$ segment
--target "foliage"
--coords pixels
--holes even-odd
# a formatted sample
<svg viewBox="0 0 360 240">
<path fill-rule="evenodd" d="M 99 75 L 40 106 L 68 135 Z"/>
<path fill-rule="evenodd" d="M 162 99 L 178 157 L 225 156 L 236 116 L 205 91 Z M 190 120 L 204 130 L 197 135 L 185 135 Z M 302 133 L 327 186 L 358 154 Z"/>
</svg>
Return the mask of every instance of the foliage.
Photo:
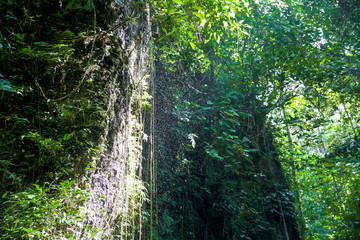
<svg viewBox="0 0 360 240">
<path fill-rule="evenodd" d="M 57 185 L 49 184 L 42 186 L 34 184 L 32 188 L 28 188 L 20 192 L 9 194 L 7 192 L 2 196 L 3 202 L 2 208 L 4 211 L 3 221 L 0 230 L 2 238 L 7 239 L 53 239 L 55 235 L 59 238 L 70 239 L 74 239 L 74 232 L 82 221 L 81 209 L 80 206 L 88 199 L 88 194 L 75 186 L 74 181 L 64 181 Z"/>
<path fill-rule="evenodd" d="M 103 116 L 106 104 L 105 91 L 105 82 L 94 82 L 94 71 L 99 68 L 94 52 L 100 54 L 105 43 L 97 42 L 100 47 L 95 46 L 94 31 L 97 24 L 105 24 L 106 19 L 100 11 L 96 20 L 94 14 L 96 14 L 95 6 L 105 8 L 106 4 L 100 1 L 75 0 L 67 1 L 32 1 L 12 0 L 0 2 L 0 87 L 1 91 L 0 132 L 1 140 L 0 181 L 1 209 L 5 214 L 1 214 L 1 239 L 49 239 L 54 237 L 73 238 L 76 225 L 81 215 L 79 208 L 88 197 L 81 189 L 75 188 L 75 183 L 66 179 L 80 177 L 85 173 L 85 168 L 90 160 L 98 151 L 99 135 L 104 126 Z M 114 48 L 107 46 L 107 51 L 116 54 Z M 102 34 L 103 39 L 110 36 Z M 45 181 L 53 184 L 44 185 Z"/>
<path fill-rule="evenodd" d="M 69 4 L 80 4 L 80 1 L 71 1 L 62 13 L 58 12 L 61 6 L 45 1 L 36 1 L 27 6 L 24 1 L 10 1 L 1 3 L 0 10 L 7 14 L 2 14 L 1 56 L 2 96 L 1 103 L 2 107 L 1 116 L 1 147 L 8 150 L 1 153 L 4 162 L 2 169 L 2 183 L 10 187 L 12 179 L 20 177 L 25 185 L 34 182 L 57 175 L 58 178 L 69 173 L 74 166 L 75 161 L 85 147 L 95 147 L 96 130 L 100 125 L 100 119 L 103 109 L 103 103 L 96 92 L 98 88 L 96 84 L 88 85 L 88 92 L 82 96 L 71 99 L 67 98 L 73 89 L 84 81 L 78 77 L 83 74 L 83 68 L 89 68 L 85 59 L 91 57 L 78 47 L 90 36 L 81 28 L 88 21 L 85 17 L 90 9 L 70 7 Z M 70 16 L 74 11 L 78 11 L 75 16 L 79 21 L 79 25 L 69 24 Z M 97 103 L 90 102 L 90 97 L 101 101 Z"/>
<path fill-rule="evenodd" d="M 358 235 L 357 217 L 358 207 L 354 200 L 358 198 L 358 194 L 357 187 L 359 183 L 358 175 L 359 171 L 358 162 L 358 141 L 356 137 L 354 141 L 354 133 L 350 123 L 346 120 L 346 114 L 339 109 L 334 111 L 333 106 L 328 104 L 321 110 L 325 112 L 323 116 L 317 116 L 308 109 L 312 105 L 302 98 L 294 100 L 290 106 L 294 111 L 290 114 L 290 123 L 293 130 L 293 138 L 296 139 L 295 150 L 297 164 L 296 166 L 298 177 L 305 220 L 307 224 L 309 237 L 313 239 L 321 239 L 335 236 L 339 236 L 344 239 L 350 239 Z M 314 122 L 309 122 L 310 117 Z M 332 104 L 338 104 L 335 100 Z M 282 151 L 286 150 L 281 147 Z"/>
<path fill-rule="evenodd" d="M 248 85 L 256 75 L 256 69 L 243 67 L 242 62 L 236 55 L 239 49 L 236 44 L 238 39 L 230 37 L 222 42 L 214 41 L 200 50 L 184 46 L 180 48 L 159 44 L 159 54 L 162 61 L 156 65 L 157 72 L 156 91 L 158 95 L 155 101 L 158 117 L 155 124 L 158 128 L 157 140 L 155 144 L 159 149 L 156 155 L 159 167 L 157 179 L 158 185 L 157 197 L 159 202 L 159 220 L 165 223 L 158 226 L 158 235 L 160 239 L 266 239 L 275 239 L 289 234 L 292 239 L 297 239 L 296 225 L 294 221 L 292 198 L 281 176 L 281 168 L 272 149 L 272 138 L 265 120 L 266 109 L 257 98 L 261 91 L 255 86 Z M 254 62 L 254 55 L 244 55 Z M 198 58 L 200 52 L 205 54 Z"/>
<path fill-rule="evenodd" d="M 293 64 L 294 68 L 285 70 L 281 81 L 275 81 L 279 89 L 287 92 L 290 97 L 286 99 L 279 97 L 277 102 L 284 101 L 288 120 L 283 120 L 279 112 L 275 109 L 270 119 L 274 124 L 285 123 L 290 126 L 295 152 L 295 168 L 299 186 L 292 182 L 293 191 L 299 190 L 305 225 L 304 234 L 308 239 L 322 239 L 326 238 L 349 239 L 357 238 L 359 231 L 357 216 L 360 207 L 354 202 L 358 197 L 357 187 L 359 183 L 358 172 L 358 127 L 357 123 L 359 117 L 357 103 L 358 75 L 355 70 L 359 68 L 357 59 L 359 46 L 353 39 L 353 35 L 358 34 L 359 28 L 358 13 L 359 5 L 351 1 L 317 1 L 300 4 L 292 4 L 292 16 L 303 16 L 301 23 L 307 28 L 295 31 L 297 44 L 301 44 L 301 50 L 297 54 L 297 61 L 300 65 Z M 277 144 L 282 156 L 284 167 L 290 173 L 289 152 L 289 145 L 283 125 L 278 125 Z M 287 85 L 284 85 L 284 78 Z"/>
<path fill-rule="evenodd" d="M 295 218 L 299 224 L 301 238 L 306 239 L 353 239 L 359 236 L 359 100 L 360 6 L 358 1 L 333 0 L 315 1 L 251 1 L 213 0 L 116 1 L 90 0 L 36 1 L 9 0 L 0 2 L 0 137 L 0 180 L 1 210 L 5 213 L 0 219 L 1 238 L 50 238 L 54 232 L 63 238 L 75 238 L 75 231 L 89 231 L 90 236 L 100 236 L 99 231 L 79 224 L 81 213 L 79 206 L 90 197 L 66 179 L 83 176 L 90 160 L 101 152 L 102 157 L 91 163 L 92 169 L 103 173 L 110 157 L 127 159 L 117 177 L 124 181 L 124 210 L 116 220 L 123 225 L 112 226 L 120 236 L 140 238 L 143 230 L 152 239 L 299 239 Z M 150 34 L 155 40 L 154 58 L 148 64 L 153 66 L 150 81 L 151 91 L 145 94 L 147 73 L 136 83 L 132 82 L 143 69 L 135 69 L 145 58 L 141 54 L 132 59 L 132 53 L 150 47 L 147 38 Z M 127 138 L 124 152 L 112 154 L 111 147 L 116 146 L 120 132 Z M 141 181 L 148 181 L 149 203 L 142 206 L 145 196 Z M 108 138 L 103 140 L 107 150 L 101 149 L 99 141 L 102 134 Z M 146 139 L 145 131 L 150 139 L 142 148 L 142 141 Z M 134 37 L 137 28 L 144 31 Z M 114 172 L 105 172 L 110 180 Z"/>
<path fill-rule="evenodd" d="M 217 228 L 208 224 L 215 222 L 220 223 L 232 214 L 241 215 L 227 209 L 223 199 L 233 195 L 220 186 L 232 187 L 233 175 L 246 174 L 245 169 L 239 169 L 238 162 L 251 166 L 251 162 L 259 169 L 257 162 L 262 154 L 275 156 L 279 154 L 295 199 L 301 231 L 302 238 L 317 239 L 331 238 L 352 239 L 358 235 L 357 216 L 359 207 L 356 203 L 358 196 L 358 163 L 358 68 L 359 43 L 356 39 L 359 31 L 358 4 L 352 1 L 262 1 L 248 4 L 243 13 L 237 11 L 235 19 L 242 24 L 233 26 L 240 32 L 223 28 L 222 17 L 217 18 L 215 29 L 206 29 L 201 11 L 209 11 L 188 6 L 188 1 L 174 1 L 175 5 L 166 5 L 174 14 L 162 14 L 171 17 L 169 21 L 159 22 L 158 40 L 171 39 L 174 44 L 160 44 L 160 57 L 165 66 L 158 69 L 167 69 L 172 72 L 159 74 L 166 81 L 174 85 L 167 89 L 175 96 L 170 96 L 161 91 L 159 101 L 166 110 L 158 113 L 166 119 L 175 119 L 179 124 L 171 124 L 160 120 L 157 126 L 166 126 L 166 136 L 160 135 L 159 146 L 162 150 L 159 154 L 159 161 L 169 162 L 172 167 L 159 170 L 165 186 L 173 183 L 172 187 L 162 189 L 164 196 L 161 200 L 165 209 L 163 213 L 166 226 L 163 238 L 175 238 L 173 229 L 192 229 L 188 233 L 182 232 L 183 239 L 206 238 L 209 233 L 213 238 Z M 274 124 L 275 128 L 267 128 L 276 135 L 276 147 L 259 152 L 261 140 L 255 137 L 266 133 L 265 126 Z M 288 137 L 292 138 L 294 164 L 290 160 Z M 229 225 L 238 222 L 233 219 L 224 225 L 223 234 L 230 234 Z M 205 201 L 215 204 L 207 206 L 208 216 L 199 210 L 199 206 L 206 206 Z M 180 148 L 173 148 L 162 141 L 184 145 Z M 251 114 L 244 123 L 239 113 Z M 249 130 L 254 121 L 258 132 Z M 288 119 L 284 119 L 281 108 L 284 108 Z M 215 206 L 219 206 L 222 214 L 216 213 Z M 177 173 L 183 181 L 172 178 Z M 285 123 L 289 128 L 289 135 L 285 130 Z M 220 38 L 215 37 L 219 28 Z M 295 173 L 295 178 L 290 177 L 291 172 Z M 178 140 L 169 140 L 169 135 Z M 191 35 L 198 40 L 192 42 Z M 234 197 L 231 201 L 239 203 Z M 199 227 L 199 221 L 204 225 Z M 241 226 L 247 226 L 243 221 Z"/>
</svg>

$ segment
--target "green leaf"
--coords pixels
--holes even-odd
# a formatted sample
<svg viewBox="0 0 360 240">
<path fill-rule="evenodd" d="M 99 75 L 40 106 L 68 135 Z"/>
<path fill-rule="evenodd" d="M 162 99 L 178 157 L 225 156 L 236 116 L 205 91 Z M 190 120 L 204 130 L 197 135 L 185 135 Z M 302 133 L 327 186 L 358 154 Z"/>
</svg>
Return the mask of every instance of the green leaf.
<svg viewBox="0 0 360 240">
<path fill-rule="evenodd" d="M 174 3 L 180 4 L 184 4 L 184 1 L 180 0 L 173 0 Z"/>
<path fill-rule="evenodd" d="M 0 90 L 11 92 L 17 93 L 16 92 L 13 88 L 10 82 L 4 79 L 0 79 Z M 1 73 L 0 76 L 0 77 L 4 77 Z"/>
<path fill-rule="evenodd" d="M 34 194 L 30 194 L 26 196 L 30 199 L 32 199 L 36 197 Z"/>
<path fill-rule="evenodd" d="M 7 196 L 8 192 L 5 192 L 2 196 L 2 198 L 5 198 Z"/>
<path fill-rule="evenodd" d="M 94 6 L 91 0 L 88 0 L 84 7 L 84 9 L 89 11 L 93 9 L 94 7 Z"/>
<path fill-rule="evenodd" d="M 179 9 L 174 8 L 170 8 L 172 9 L 168 10 L 168 15 L 170 15 L 178 10 Z M 166 31 L 165 30 L 165 32 L 166 32 Z"/>
<path fill-rule="evenodd" d="M 248 152 L 254 152 L 258 150 L 256 149 L 246 149 L 243 151 Z"/>
<path fill-rule="evenodd" d="M 194 12 L 195 15 L 201 19 L 199 20 L 205 20 L 205 16 L 204 13 L 200 12 Z"/>
<path fill-rule="evenodd" d="M 64 141 L 70 140 L 73 136 L 75 133 L 75 131 L 73 131 L 73 132 L 69 134 L 65 134 L 63 138 Z"/>
<path fill-rule="evenodd" d="M 71 9 L 72 5 L 74 4 L 75 0 L 71 0 L 66 6 L 65 9 Z"/>
<path fill-rule="evenodd" d="M 7 208 L 7 210 L 3 213 L 6 213 L 19 204 L 17 203 L 19 202 L 16 203 L 9 208 Z"/>
</svg>

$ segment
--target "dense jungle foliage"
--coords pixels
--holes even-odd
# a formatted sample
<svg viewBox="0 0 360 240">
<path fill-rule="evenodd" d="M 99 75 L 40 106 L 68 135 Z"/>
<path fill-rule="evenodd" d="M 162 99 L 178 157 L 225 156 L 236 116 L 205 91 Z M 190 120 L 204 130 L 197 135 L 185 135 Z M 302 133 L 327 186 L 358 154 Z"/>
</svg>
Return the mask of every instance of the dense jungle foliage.
<svg viewBox="0 0 360 240">
<path fill-rule="evenodd" d="M 147 1 L 115 0 L 8 0 L 0 2 L 0 136 L 0 239 L 7 239 L 234 239 L 357 239 L 360 234 L 360 144 L 359 140 L 360 110 L 360 2 L 355 0 L 299 0 L 293 1 L 271 0 L 151 0 Z M 109 193 L 109 185 L 119 189 L 116 193 Z M 107 224 L 96 224 L 104 218 Z M 93 216 L 87 210 L 94 207 Z M 119 195 L 119 200 L 109 195 Z"/>
</svg>

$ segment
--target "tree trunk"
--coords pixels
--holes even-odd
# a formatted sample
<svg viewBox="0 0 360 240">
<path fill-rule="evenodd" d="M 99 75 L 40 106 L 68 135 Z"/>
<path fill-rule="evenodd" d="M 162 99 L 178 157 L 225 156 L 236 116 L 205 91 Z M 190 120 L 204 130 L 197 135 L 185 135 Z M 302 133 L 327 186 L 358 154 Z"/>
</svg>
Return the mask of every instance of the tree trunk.
<svg viewBox="0 0 360 240">
<path fill-rule="evenodd" d="M 296 173 L 296 167 L 294 155 L 292 140 L 289 125 L 287 121 L 287 117 L 286 112 L 284 106 L 282 106 L 283 119 L 285 124 L 289 144 L 289 148 L 291 163 L 292 173 L 292 177 L 294 185 L 294 193 L 299 213 L 300 219 L 299 226 L 300 224 L 300 234 L 302 239 L 304 239 L 305 233 L 305 223 L 303 214 L 302 209 L 300 195 L 298 188 L 299 188 Z"/>
</svg>

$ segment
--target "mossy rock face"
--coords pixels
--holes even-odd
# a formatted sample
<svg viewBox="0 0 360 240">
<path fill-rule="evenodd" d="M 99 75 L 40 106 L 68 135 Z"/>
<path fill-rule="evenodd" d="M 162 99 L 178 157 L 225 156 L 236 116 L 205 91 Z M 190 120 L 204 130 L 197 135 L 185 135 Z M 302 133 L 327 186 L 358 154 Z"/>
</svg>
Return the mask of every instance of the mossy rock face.
<svg viewBox="0 0 360 240">
<path fill-rule="evenodd" d="M 89 107 L 90 101 L 85 105 L 78 101 L 79 92 L 83 92 L 87 95 L 86 91 L 90 86 L 86 83 L 77 90 L 75 95 L 70 96 L 62 101 L 56 101 L 68 94 L 81 83 L 84 72 L 89 66 L 84 60 L 89 53 L 83 52 L 85 45 L 80 35 L 90 37 L 89 28 L 83 28 L 80 33 L 78 25 L 85 23 L 74 21 L 74 18 L 87 15 L 87 22 L 92 22 L 93 18 L 85 9 L 78 10 L 71 21 L 71 10 L 59 13 L 59 6 L 48 1 L 32 1 L 29 5 L 24 1 L 10 1 L 0 3 L 0 9 L 7 13 L 1 16 L 2 24 L 1 28 L 3 44 L 1 49 L 0 70 L 3 78 L 10 82 L 14 91 L 4 91 L 1 103 L 3 109 L 1 113 L 2 123 L 2 145 L 9 150 L 2 153 L 2 157 L 9 163 L 3 176 L 3 184 L 8 187 L 4 191 L 11 191 L 13 183 L 16 189 L 17 184 L 7 177 L 13 175 L 22 180 L 21 185 L 29 184 L 35 181 L 41 181 L 56 173 L 68 175 L 71 170 L 75 161 L 79 156 L 82 147 L 78 147 L 84 138 L 90 142 L 97 141 L 80 133 L 78 128 L 82 125 L 99 125 L 98 117 L 94 117 L 99 111 L 98 106 Z M 71 110 L 79 114 L 70 114 Z M 88 148 L 87 144 L 81 145 Z"/>
<path fill-rule="evenodd" d="M 6 212 L 6 216 L 14 215 L 23 218 L 17 208 L 11 209 L 11 203 L 15 205 L 24 200 L 39 199 L 39 204 L 35 207 L 45 212 L 49 209 L 60 213 L 64 202 L 61 198 L 80 187 L 91 193 L 97 185 L 91 178 L 96 162 L 104 172 L 115 165 L 110 159 L 118 149 L 118 138 L 128 141 L 127 127 L 129 115 L 136 119 L 141 105 L 141 98 L 131 96 L 135 90 L 137 94 L 147 90 L 144 86 L 140 92 L 138 78 L 130 79 L 129 71 L 139 73 L 147 68 L 137 62 L 147 63 L 145 42 L 134 44 L 137 37 L 141 35 L 147 23 L 135 23 L 124 16 L 134 7 L 134 13 L 140 14 L 144 13 L 142 4 L 117 4 L 113 1 L 90 1 L 84 0 L 62 1 L 63 5 L 53 1 L 15 1 L 0 2 L 1 17 L 0 74 L 1 99 L 0 124 L 1 148 L 7 150 L 0 153 L 0 185 L 4 187 L 0 190 L 1 202 L 8 202 L 0 207 Z M 110 236 L 115 226 L 109 226 L 100 233 L 84 225 L 84 229 L 77 229 L 66 224 L 62 227 L 68 227 L 72 233 L 66 237 L 83 236 L 90 239 L 95 234 L 106 234 Z M 125 167 L 123 172 L 117 169 L 112 169 L 102 177 L 120 180 L 131 177 L 126 168 L 128 156 L 122 156 L 113 160 L 120 161 Z M 105 210 L 93 215 L 107 217 L 102 213 L 115 214 L 112 218 L 117 221 L 129 221 L 124 216 L 129 213 L 123 212 L 121 217 L 115 215 L 125 207 L 119 205 L 116 211 Z M 76 223 L 89 221 L 96 230 L 95 220 L 86 218 L 84 213 L 77 210 L 67 213 L 77 218 Z M 72 203 L 89 206 L 91 200 L 80 193 L 73 195 L 82 199 Z M 26 232 L 20 224 L 16 236 L 29 236 L 36 232 Z M 100 204 L 89 209 L 99 212 L 105 198 L 103 195 Z M 48 208 L 40 204 L 48 201 L 54 201 L 54 208 Z M 63 185 L 69 178 L 77 180 L 66 186 L 62 193 Z M 9 225 L 3 224 L 0 234 L 7 232 Z M 45 193 L 41 196 L 33 184 L 35 183 Z M 114 182 L 108 181 L 113 188 L 121 189 Z M 125 34 L 121 39 L 115 31 Z M 106 201 L 116 201 L 110 197 L 106 196 Z M 141 131 L 136 128 L 136 134 L 140 137 Z M 114 194 L 115 199 L 122 194 Z M 46 221 L 42 211 L 40 215 Z M 42 235 L 45 240 L 49 236 Z"/>
<path fill-rule="evenodd" d="M 3 152 L 2 156 L 8 163 L 6 170 L 22 179 L 24 184 L 35 181 L 52 180 L 47 178 L 47 172 L 63 174 L 67 177 L 77 162 L 81 159 L 91 159 L 88 154 L 83 154 L 86 149 L 97 147 L 99 135 L 104 127 L 105 112 L 108 101 L 106 96 L 108 90 L 107 86 L 116 73 L 116 67 L 123 67 L 122 59 L 117 57 L 123 54 L 119 47 L 118 40 L 113 37 L 111 31 L 105 32 L 114 22 L 116 9 L 111 7 L 112 1 L 84 1 L 80 0 L 59 2 L 49 1 L 33 1 L 29 4 L 25 1 L 17 1 L 0 2 L 0 10 L 7 14 L 1 14 L 1 45 L 0 70 L 2 95 L 1 104 L 4 110 L 0 113 L 2 128 L 1 132 L 2 140 L 2 146 L 6 146 L 8 151 Z M 125 89 L 123 75 L 120 75 L 117 80 L 120 88 Z M 4 184 L 11 188 L 12 184 L 8 177 L 9 174 L 4 174 Z"/>
</svg>

